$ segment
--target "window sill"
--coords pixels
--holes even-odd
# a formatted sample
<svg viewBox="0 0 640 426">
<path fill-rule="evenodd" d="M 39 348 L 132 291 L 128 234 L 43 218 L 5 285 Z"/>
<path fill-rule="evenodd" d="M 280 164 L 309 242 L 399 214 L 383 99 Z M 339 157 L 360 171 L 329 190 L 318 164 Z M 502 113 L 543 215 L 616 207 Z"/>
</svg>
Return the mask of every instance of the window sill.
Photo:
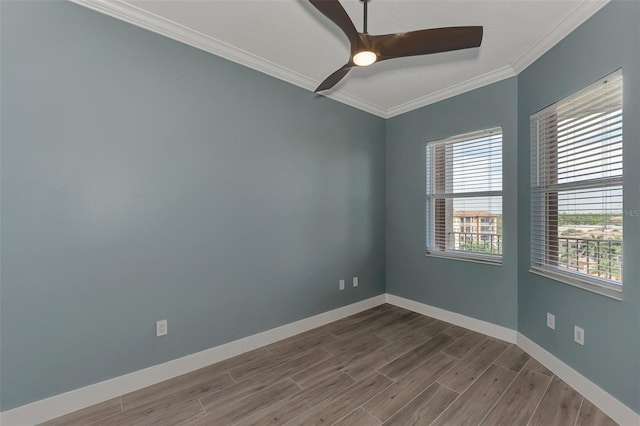
<svg viewBox="0 0 640 426">
<path fill-rule="evenodd" d="M 427 257 L 441 258 L 445 259 L 479 263 L 487 265 L 502 266 L 502 256 L 479 255 L 477 254 L 466 254 L 447 252 L 431 252 L 427 251 L 426 254 Z"/>
<path fill-rule="evenodd" d="M 576 287 L 620 301 L 622 300 L 622 288 L 618 289 L 584 279 L 580 277 L 545 269 L 537 268 L 532 268 L 528 271 L 533 274 L 541 276 L 566 284 Z"/>
</svg>

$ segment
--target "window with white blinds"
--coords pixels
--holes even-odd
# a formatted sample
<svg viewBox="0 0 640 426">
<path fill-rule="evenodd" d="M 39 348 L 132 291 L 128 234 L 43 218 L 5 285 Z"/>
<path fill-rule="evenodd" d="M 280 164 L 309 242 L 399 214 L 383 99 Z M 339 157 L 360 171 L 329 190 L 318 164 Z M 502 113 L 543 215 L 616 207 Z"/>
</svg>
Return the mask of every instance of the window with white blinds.
<svg viewBox="0 0 640 426">
<path fill-rule="evenodd" d="M 622 287 L 623 265 L 623 179 L 622 72 L 620 70 L 532 116 L 531 217 L 531 267 L 534 272 L 613 297 L 619 297 Z"/>
<path fill-rule="evenodd" d="M 456 136 L 442 140 L 428 143 L 426 152 L 427 188 L 426 200 L 427 208 L 427 254 L 496 263 L 502 263 L 502 132 L 500 127 Z"/>
</svg>

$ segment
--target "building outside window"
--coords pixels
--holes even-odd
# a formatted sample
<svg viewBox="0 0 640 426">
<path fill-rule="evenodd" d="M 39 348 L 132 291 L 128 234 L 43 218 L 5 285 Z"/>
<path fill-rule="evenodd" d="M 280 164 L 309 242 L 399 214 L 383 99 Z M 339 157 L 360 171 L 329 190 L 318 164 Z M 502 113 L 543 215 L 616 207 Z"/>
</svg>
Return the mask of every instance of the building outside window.
<svg viewBox="0 0 640 426">
<path fill-rule="evenodd" d="M 456 237 L 454 241 L 454 250 L 464 250 L 468 246 L 476 245 L 478 246 L 485 245 L 490 252 L 501 253 L 501 230 L 499 233 L 498 222 L 499 214 L 487 210 L 481 211 L 476 211 L 454 210 L 453 215 L 453 227 L 452 231 Z"/>
<path fill-rule="evenodd" d="M 502 128 L 495 128 L 460 135 L 427 144 L 426 166 L 427 174 L 427 254 L 501 264 L 502 257 Z"/>
<path fill-rule="evenodd" d="M 623 273 L 623 193 L 622 71 L 617 71 L 571 96 L 547 108 L 532 116 L 531 217 L 531 271 L 574 285 L 614 297 L 621 297 Z"/>
</svg>

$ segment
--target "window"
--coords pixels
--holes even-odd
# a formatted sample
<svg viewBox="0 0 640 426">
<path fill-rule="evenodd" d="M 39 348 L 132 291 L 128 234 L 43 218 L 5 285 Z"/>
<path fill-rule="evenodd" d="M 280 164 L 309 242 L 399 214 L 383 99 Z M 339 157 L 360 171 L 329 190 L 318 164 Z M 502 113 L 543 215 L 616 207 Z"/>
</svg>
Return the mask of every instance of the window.
<svg viewBox="0 0 640 426">
<path fill-rule="evenodd" d="M 502 128 L 495 128 L 461 135 L 438 141 L 428 143 L 426 153 L 427 187 L 426 201 L 427 207 L 427 254 L 494 263 L 502 263 Z"/>
<path fill-rule="evenodd" d="M 619 70 L 571 96 L 547 108 L 532 116 L 531 219 L 531 271 L 613 297 L 619 298 L 622 290 L 623 249 L 623 195 L 622 74 Z"/>
</svg>

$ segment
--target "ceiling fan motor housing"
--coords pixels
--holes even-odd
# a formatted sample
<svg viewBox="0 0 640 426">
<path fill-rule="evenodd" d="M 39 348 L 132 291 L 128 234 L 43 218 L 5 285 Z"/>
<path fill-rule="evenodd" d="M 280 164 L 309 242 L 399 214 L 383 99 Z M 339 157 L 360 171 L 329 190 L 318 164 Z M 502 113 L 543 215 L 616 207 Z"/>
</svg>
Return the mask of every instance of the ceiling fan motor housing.
<svg viewBox="0 0 640 426">
<path fill-rule="evenodd" d="M 344 78 L 353 66 L 366 66 L 384 60 L 458 50 L 479 47 L 482 41 L 483 33 L 483 26 L 474 26 L 452 27 L 429 29 L 400 33 L 381 35 L 370 35 L 367 31 L 367 5 L 370 0 L 359 0 L 363 3 L 364 15 L 363 32 L 358 32 L 350 18 L 338 0 L 309 0 L 311 4 L 340 28 L 347 37 L 350 43 L 350 56 L 346 64 L 330 75 L 316 88 L 315 92 L 323 91 L 331 88 Z"/>
</svg>

